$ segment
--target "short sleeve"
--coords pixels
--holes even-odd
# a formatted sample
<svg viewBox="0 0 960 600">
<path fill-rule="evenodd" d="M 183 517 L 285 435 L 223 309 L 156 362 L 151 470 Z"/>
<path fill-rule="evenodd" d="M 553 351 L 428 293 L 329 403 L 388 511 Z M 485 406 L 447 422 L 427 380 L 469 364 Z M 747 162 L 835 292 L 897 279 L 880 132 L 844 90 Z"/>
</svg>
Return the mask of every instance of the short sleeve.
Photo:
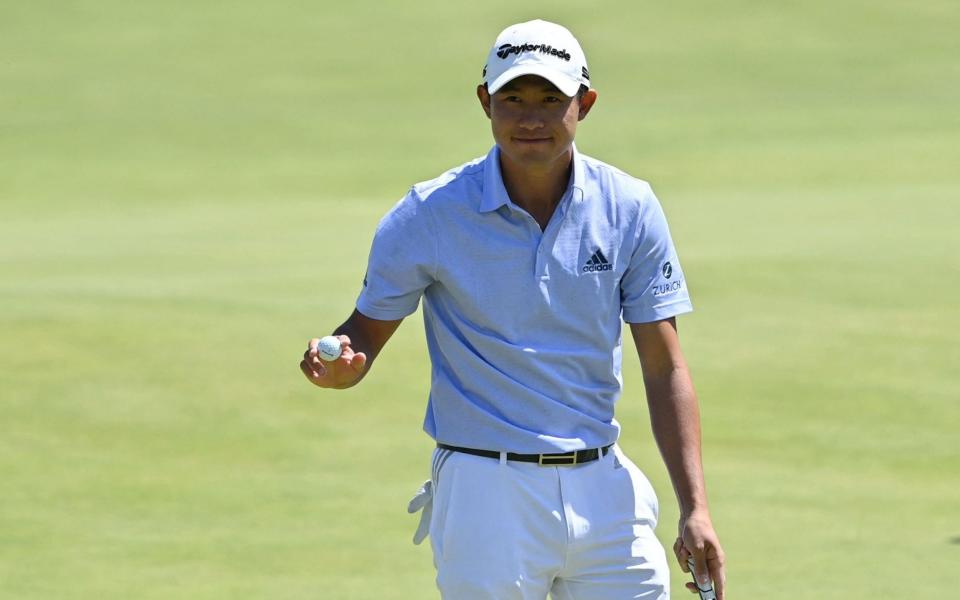
<svg viewBox="0 0 960 600">
<path fill-rule="evenodd" d="M 412 189 L 380 222 L 375 234 L 368 260 L 367 270 L 356 306 L 358 311 L 371 318 L 381 320 L 397 320 L 410 315 L 416 310 L 423 292 L 435 279 L 437 260 L 437 240 L 428 206 Z"/>
<path fill-rule="evenodd" d="M 635 245 L 628 267 L 621 281 L 621 303 L 624 321 L 631 323 L 641 323 L 661 320 L 692 310 L 686 282 L 661 205 L 649 186 L 645 184 L 645 191 L 635 232 L 636 238 Z"/>
</svg>

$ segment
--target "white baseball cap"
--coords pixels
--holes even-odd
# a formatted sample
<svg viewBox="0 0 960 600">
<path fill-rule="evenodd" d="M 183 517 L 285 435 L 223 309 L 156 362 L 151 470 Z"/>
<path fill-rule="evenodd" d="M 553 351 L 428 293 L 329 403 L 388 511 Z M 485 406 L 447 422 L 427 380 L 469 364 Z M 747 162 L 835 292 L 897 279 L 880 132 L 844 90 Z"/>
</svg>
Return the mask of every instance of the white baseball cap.
<svg viewBox="0 0 960 600">
<path fill-rule="evenodd" d="M 582 85 L 590 86 L 589 74 L 584 53 L 579 43 L 570 31 L 557 24 L 541 20 L 534 20 L 509 26 L 499 34 L 489 54 L 482 76 L 489 92 L 493 94 L 509 81 L 524 75 L 537 75 L 550 81 L 566 96 L 573 97 Z"/>
</svg>

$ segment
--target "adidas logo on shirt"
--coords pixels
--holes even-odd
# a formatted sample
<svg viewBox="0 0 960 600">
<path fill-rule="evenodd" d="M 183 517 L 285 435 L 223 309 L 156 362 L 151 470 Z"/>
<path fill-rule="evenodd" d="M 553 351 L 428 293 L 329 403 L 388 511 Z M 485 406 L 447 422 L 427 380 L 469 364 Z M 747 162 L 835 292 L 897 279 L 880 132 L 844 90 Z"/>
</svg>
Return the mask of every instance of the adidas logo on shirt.
<svg viewBox="0 0 960 600">
<path fill-rule="evenodd" d="M 582 269 L 583 272 L 593 272 L 608 271 L 612 270 L 612 266 L 602 252 L 598 249 L 585 264 Z"/>
</svg>

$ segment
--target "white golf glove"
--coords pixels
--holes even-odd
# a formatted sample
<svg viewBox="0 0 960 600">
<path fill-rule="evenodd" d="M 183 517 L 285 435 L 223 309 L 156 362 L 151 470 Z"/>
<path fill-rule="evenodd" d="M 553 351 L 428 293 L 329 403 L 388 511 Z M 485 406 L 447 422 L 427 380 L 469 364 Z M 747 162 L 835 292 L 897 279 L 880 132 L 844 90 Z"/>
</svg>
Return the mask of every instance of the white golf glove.
<svg viewBox="0 0 960 600">
<path fill-rule="evenodd" d="M 413 537 L 413 544 L 418 545 L 428 536 L 432 514 L 433 494 L 433 482 L 430 480 L 426 480 L 416 493 L 409 503 L 407 510 L 411 514 L 416 512 L 422 510 L 417 529 Z"/>
</svg>

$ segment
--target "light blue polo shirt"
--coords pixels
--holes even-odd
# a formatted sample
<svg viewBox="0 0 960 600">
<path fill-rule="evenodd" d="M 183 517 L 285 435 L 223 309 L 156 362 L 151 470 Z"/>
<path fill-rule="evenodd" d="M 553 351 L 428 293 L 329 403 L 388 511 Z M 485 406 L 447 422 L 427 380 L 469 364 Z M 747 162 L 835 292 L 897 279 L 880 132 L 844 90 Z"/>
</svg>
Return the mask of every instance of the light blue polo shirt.
<svg viewBox="0 0 960 600">
<path fill-rule="evenodd" d="M 545 231 L 508 197 L 500 172 L 499 150 L 496 146 L 485 156 L 417 185 L 382 219 L 376 232 L 357 309 L 373 319 L 396 320 L 412 314 L 423 296 L 425 332 L 432 365 L 432 382 L 423 429 L 439 442 L 464 447 L 524 453 L 560 452 L 609 445 L 617 440 L 620 429 L 613 410 L 621 391 L 621 318 L 628 323 L 652 322 L 692 310 L 685 280 L 661 207 L 648 184 L 598 160 L 574 152 L 571 181 Z"/>
</svg>

